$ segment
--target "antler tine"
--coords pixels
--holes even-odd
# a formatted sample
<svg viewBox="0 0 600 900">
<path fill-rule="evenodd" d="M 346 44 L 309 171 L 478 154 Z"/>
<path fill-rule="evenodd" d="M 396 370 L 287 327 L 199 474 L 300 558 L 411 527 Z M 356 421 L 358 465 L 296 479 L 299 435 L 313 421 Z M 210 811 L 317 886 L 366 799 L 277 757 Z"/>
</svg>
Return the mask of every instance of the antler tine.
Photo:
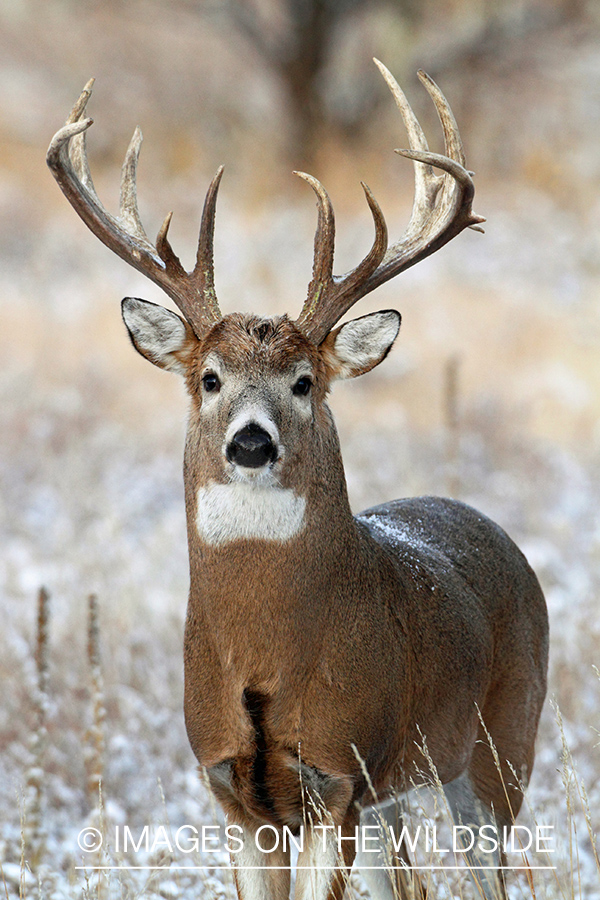
<svg viewBox="0 0 600 900">
<path fill-rule="evenodd" d="M 314 241 L 314 252 L 312 277 L 308 290 L 308 295 L 297 323 L 299 327 L 315 314 L 316 307 L 323 291 L 331 290 L 333 283 L 333 271 L 335 232 L 335 217 L 330 198 L 322 184 L 314 177 L 306 173 L 297 171 L 293 173 L 304 180 L 311 186 L 317 197 L 318 217 Z"/>
<path fill-rule="evenodd" d="M 457 161 L 464 167 L 466 163 L 465 153 L 455 117 L 448 102 L 438 86 L 432 78 L 422 70 L 418 70 L 417 74 L 433 101 L 444 133 L 445 151 L 447 156 Z"/>
<path fill-rule="evenodd" d="M 137 168 L 142 141 L 142 134 L 140 128 L 136 127 L 125 156 L 122 168 L 119 207 L 119 218 L 127 232 L 139 240 L 148 244 L 150 248 L 154 250 L 142 224 L 139 214 L 137 195 Z"/>
<path fill-rule="evenodd" d="M 209 308 L 216 320 L 221 317 L 216 295 L 214 281 L 214 234 L 216 203 L 224 167 L 220 166 L 210 184 L 206 196 L 202 215 L 195 266 L 192 275 Z"/>
<path fill-rule="evenodd" d="M 318 220 L 314 244 L 313 276 L 309 286 L 307 298 L 296 324 L 312 341 L 319 343 L 332 327 L 354 302 L 350 297 L 355 287 L 377 268 L 387 250 L 387 227 L 379 205 L 367 185 L 361 182 L 374 221 L 375 237 L 370 251 L 352 271 L 340 278 L 333 275 L 335 224 L 333 208 L 327 192 L 317 179 L 305 173 L 295 172 L 311 185 L 318 198 Z"/>
<path fill-rule="evenodd" d="M 313 282 L 309 287 L 309 295 L 297 323 L 313 342 L 322 342 L 336 322 L 360 299 L 380 285 L 434 252 L 467 227 L 481 230 L 477 225 L 486 220 L 472 212 L 474 187 L 470 172 L 466 171 L 464 152 L 457 125 L 449 105 L 437 85 L 425 73 L 419 72 L 419 77 L 433 100 L 443 129 L 446 155 L 431 153 L 421 127 L 403 92 L 387 68 L 376 59 L 377 65 L 393 95 L 408 133 L 410 149 L 395 151 L 414 161 L 415 189 L 413 208 L 409 224 L 403 236 L 386 250 L 387 240 L 375 265 L 365 265 L 367 259 L 348 275 L 341 277 L 332 276 L 317 294 Z M 376 222 L 376 230 L 385 226 L 382 214 L 369 192 L 367 197 Z M 368 258 L 376 259 L 375 245 Z M 379 216 L 382 224 L 377 225 Z"/>
<path fill-rule="evenodd" d="M 86 108 L 88 101 L 92 94 L 95 81 L 94 76 L 88 80 L 79 97 L 73 106 L 66 120 L 65 125 L 70 125 L 80 120 Z"/>
<path fill-rule="evenodd" d="M 47 153 L 47 162 L 64 194 L 88 227 L 106 246 L 161 287 L 178 306 L 196 334 L 200 336 L 220 315 L 215 293 L 212 272 L 212 250 L 210 256 L 210 275 L 206 282 L 198 278 L 196 271 L 187 274 L 166 238 L 171 217 L 169 213 L 159 232 L 156 247 L 150 242 L 140 219 L 137 200 L 136 175 L 142 137 L 139 128 L 135 131 L 126 154 L 122 170 L 119 215 L 115 217 L 108 213 L 100 202 L 92 181 L 86 150 L 86 132 L 94 120 L 83 117 L 94 83 L 92 78 L 86 85 L 63 127 L 54 135 Z M 214 224 L 214 198 L 211 216 Z"/>
<path fill-rule="evenodd" d="M 373 60 L 381 73 L 393 96 L 404 123 L 408 135 L 410 148 L 415 151 L 428 152 L 429 148 L 425 135 L 404 93 L 386 66 L 378 60 Z M 430 165 L 415 167 L 414 174 L 415 185 L 414 207 L 421 207 L 434 202 L 442 183 L 443 179 L 435 173 Z"/>
<path fill-rule="evenodd" d="M 95 79 L 91 78 L 85 86 L 66 121 L 66 125 L 80 123 L 85 126 L 85 130 L 78 130 L 72 137 L 70 148 L 71 160 L 80 180 L 92 195 L 96 194 L 88 163 L 86 149 L 86 141 L 87 129 L 93 122 L 92 118 L 83 119 L 87 104 L 91 95 Z"/>
</svg>

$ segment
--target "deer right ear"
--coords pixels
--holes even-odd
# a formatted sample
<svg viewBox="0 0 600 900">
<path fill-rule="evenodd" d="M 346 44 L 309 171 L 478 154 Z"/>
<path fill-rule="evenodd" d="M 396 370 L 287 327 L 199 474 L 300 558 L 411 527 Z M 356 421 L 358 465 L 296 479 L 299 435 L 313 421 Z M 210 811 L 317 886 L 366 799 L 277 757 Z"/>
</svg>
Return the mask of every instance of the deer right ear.
<svg viewBox="0 0 600 900">
<path fill-rule="evenodd" d="M 184 376 L 186 371 L 186 363 L 191 351 L 198 341 L 189 324 L 176 314 L 156 304 L 136 298 L 125 298 L 122 302 L 122 316 L 132 342 L 136 350 L 152 363 L 160 367 Z"/>
<path fill-rule="evenodd" d="M 398 334 L 401 322 L 401 315 L 393 309 L 369 314 L 348 322 L 331 332 L 321 345 L 333 379 L 343 379 L 356 377 L 369 371 L 381 362 L 388 354 Z"/>
</svg>

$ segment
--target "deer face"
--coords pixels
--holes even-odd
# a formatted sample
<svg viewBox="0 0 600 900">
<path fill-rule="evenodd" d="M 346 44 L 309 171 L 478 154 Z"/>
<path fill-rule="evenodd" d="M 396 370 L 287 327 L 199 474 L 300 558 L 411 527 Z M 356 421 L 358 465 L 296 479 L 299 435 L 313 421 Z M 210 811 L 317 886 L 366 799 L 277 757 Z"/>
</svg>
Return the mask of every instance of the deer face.
<svg viewBox="0 0 600 900">
<path fill-rule="evenodd" d="M 300 521 L 315 473 L 326 465 L 333 423 L 325 399 L 333 379 L 359 376 L 381 362 L 393 344 L 400 325 L 400 314 L 390 311 L 372 314 L 348 323 L 333 331 L 319 347 L 310 341 L 287 316 L 264 319 L 254 315 L 232 314 L 221 318 L 200 340 L 184 320 L 162 307 L 130 297 L 123 302 L 123 316 L 134 346 L 148 361 L 184 376 L 191 401 L 187 452 L 193 458 L 194 488 L 201 507 L 204 502 L 238 504 L 241 510 L 247 506 L 245 499 L 262 497 L 264 514 L 268 505 L 271 517 L 280 520 L 283 506 L 288 523 Z"/>
<path fill-rule="evenodd" d="M 218 485 L 239 484 L 249 487 L 298 488 L 298 478 L 311 467 L 319 466 L 324 434 L 333 428 L 324 400 L 331 381 L 365 373 L 385 357 L 397 334 L 400 317 L 394 312 L 376 313 L 334 328 L 353 304 L 382 284 L 439 248 L 466 227 L 478 228 L 483 219 L 472 212 L 474 188 L 452 112 L 436 84 L 423 73 L 418 73 L 436 107 L 444 133 L 446 156 L 430 152 L 423 133 L 401 89 L 387 69 L 375 61 L 391 91 L 406 126 L 411 149 L 396 152 L 415 161 L 415 201 L 407 233 L 388 247 L 387 227 L 381 209 L 367 186 L 362 183 L 376 230 L 373 245 L 363 260 L 343 277 L 333 274 L 335 222 L 332 204 L 323 186 L 312 176 L 297 172 L 315 191 L 318 213 L 311 284 L 299 317 L 293 322 L 286 317 L 268 319 L 236 314 L 222 317 L 215 292 L 213 242 L 217 194 L 223 169 L 218 170 L 209 187 L 204 204 L 194 270 L 186 272 L 167 239 L 171 213 L 165 218 L 153 246 L 142 224 L 137 204 L 136 171 L 141 142 L 139 129 L 135 130 L 123 167 L 118 218 L 105 211 L 94 188 L 87 160 L 85 135 L 93 120 L 84 116 L 94 80 L 88 82 L 63 127 L 53 136 L 46 158 L 62 190 L 91 230 L 112 250 L 164 289 L 183 314 L 184 319 L 158 306 L 130 298 L 124 301 L 123 314 L 135 347 L 155 365 L 181 373 L 186 380 L 192 403 L 187 449 L 197 460 L 195 480 Z"/>
<path fill-rule="evenodd" d="M 220 320 L 199 343 L 187 373 L 187 383 L 192 401 L 191 419 L 199 436 L 203 455 L 210 455 L 212 478 L 220 483 L 236 483 L 256 486 L 290 487 L 294 481 L 293 475 L 327 390 L 329 378 L 322 356 L 287 317 L 267 319 L 251 315 L 232 314 Z"/>
</svg>

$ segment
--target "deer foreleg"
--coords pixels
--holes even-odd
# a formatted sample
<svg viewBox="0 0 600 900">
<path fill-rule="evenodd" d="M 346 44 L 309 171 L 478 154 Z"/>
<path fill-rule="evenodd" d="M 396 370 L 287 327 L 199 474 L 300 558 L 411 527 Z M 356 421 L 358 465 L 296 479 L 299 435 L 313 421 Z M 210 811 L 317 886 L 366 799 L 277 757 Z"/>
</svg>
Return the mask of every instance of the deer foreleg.
<svg viewBox="0 0 600 900">
<path fill-rule="evenodd" d="M 492 811 L 475 794 L 469 775 L 465 773 L 443 787 L 456 826 L 469 826 L 477 835 L 481 826 L 498 826 Z M 500 849 L 482 852 L 477 849 L 479 843 L 476 839 L 473 849 L 463 852 L 472 879 L 480 896 L 486 900 L 506 900 L 506 894 L 502 872 L 503 859 Z"/>
<path fill-rule="evenodd" d="M 245 826 L 244 831 L 243 847 L 239 851 L 231 853 L 231 857 L 235 883 L 239 900 L 288 900 L 290 889 L 290 859 L 289 848 L 283 849 L 282 835 L 276 836 L 275 832 L 257 836 L 257 832 Z"/>
</svg>

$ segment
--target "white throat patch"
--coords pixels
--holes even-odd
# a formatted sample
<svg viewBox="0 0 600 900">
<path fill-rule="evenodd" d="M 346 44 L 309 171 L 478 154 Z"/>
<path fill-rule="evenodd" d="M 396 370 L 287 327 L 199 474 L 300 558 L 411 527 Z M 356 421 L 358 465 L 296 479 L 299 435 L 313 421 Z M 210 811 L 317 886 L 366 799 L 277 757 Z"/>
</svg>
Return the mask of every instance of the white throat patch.
<svg viewBox="0 0 600 900">
<path fill-rule="evenodd" d="M 306 501 L 291 490 L 268 485 L 241 483 L 235 482 L 230 484 L 213 484 L 199 489 L 197 496 L 196 526 L 200 538 L 209 544 L 218 545 L 241 539 L 258 539 L 285 542 L 301 531 L 304 526 Z"/>
</svg>

